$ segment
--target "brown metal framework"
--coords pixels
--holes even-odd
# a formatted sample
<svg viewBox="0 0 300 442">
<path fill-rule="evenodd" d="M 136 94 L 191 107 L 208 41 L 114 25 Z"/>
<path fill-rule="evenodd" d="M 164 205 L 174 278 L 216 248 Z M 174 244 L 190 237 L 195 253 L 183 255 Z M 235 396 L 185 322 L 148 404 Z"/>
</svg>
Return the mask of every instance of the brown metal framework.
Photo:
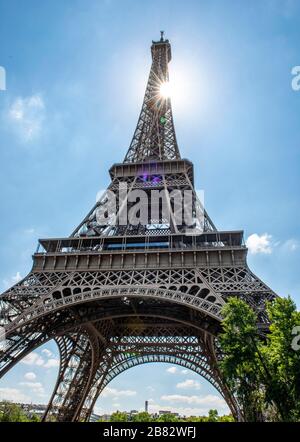
<svg viewBox="0 0 300 442">
<path fill-rule="evenodd" d="M 110 170 L 111 182 L 107 190 L 116 190 L 121 183 L 126 183 L 128 190 L 142 189 L 149 193 L 152 189 L 165 190 L 171 214 L 169 223 L 158 214 L 158 219 L 149 219 L 147 225 L 119 225 L 108 220 L 106 225 L 98 225 L 96 212 L 106 201 L 105 193 L 69 238 L 41 239 L 33 260 L 32 270 L 27 276 L 0 296 L 0 324 L 6 329 L 6 346 L 0 350 L 0 376 L 2 376 L 26 355 L 50 339 L 55 339 L 60 353 L 60 366 L 57 382 L 43 420 L 73 421 L 88 420 L 98 397 L 103 389 L 115 376 L 133 366 L 151 362 L 168 362 L 189 368 L 207 379 L 223 396 L 235 417 L 239 416 L 239 405 L 222 380 L 218 367 L 219 354 L 217 340 L 222 319 L 221 309 L 229 296 L 241 296 L 258 312 L 261 327 L 267 327 L 264 301 L 273 299 L 276 294 L 249 270 L 246 259 L 247 250 L 244 244 L 242 231 L 218 231 L 205 211 L 201 223 L 201 233 L 192 236 L 186 235 L 186 224 L 176 225 L 169 195 L 172 190 L 192 190 L 194 210 L 200 204 L 194 190 L 193 164 L 180 156 L 175 134 L 170 99 L 160 97 L 160 84 L 168 80 L 168 63 L 172 57 L 170 43 L 163 36 L 151 45 L 152 64 L 141 112 L 133 138 L 123 163 L 113 165 Z"/>
</svg>

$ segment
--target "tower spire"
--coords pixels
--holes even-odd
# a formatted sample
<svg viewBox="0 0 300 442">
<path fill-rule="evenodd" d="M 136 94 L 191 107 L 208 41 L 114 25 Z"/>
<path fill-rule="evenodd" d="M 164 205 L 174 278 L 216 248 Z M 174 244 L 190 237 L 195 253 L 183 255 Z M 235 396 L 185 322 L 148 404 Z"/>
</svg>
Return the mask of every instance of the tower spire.
<svg viewBox="0 0 300 442">
<path fill-rule="evenodd" d="M 165 160 L 180 159 L 180 155 L 176 138 L 171 105 L 171 100 L 168 94 L 163 94 L 163 89 L 169 82 L 169 77 L 168 64 L 171 59 L 171 46 L 168 39 L 164 39 L 164 31 L 161 31 L 161 37 L 159 41 L 153 41 L 151 46 L 152 62 L 149 76 L 141 111 L 135 131 L 129 148 L 124 160 L 124 162 L 141 162 L 151 160 Z"/>
</svg>

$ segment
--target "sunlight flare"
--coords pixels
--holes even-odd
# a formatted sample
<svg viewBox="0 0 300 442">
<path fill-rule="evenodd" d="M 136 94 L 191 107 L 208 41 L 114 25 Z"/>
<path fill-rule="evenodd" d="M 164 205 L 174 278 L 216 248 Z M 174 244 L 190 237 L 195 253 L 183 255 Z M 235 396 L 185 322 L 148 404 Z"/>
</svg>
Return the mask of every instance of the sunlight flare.
<svg viewBox="0 0 300 442">
<path fill-rule="evenodd" d="M 166 99 L 171 97 L 172 93 L 172 86 L 170 82 L 168 81 L 166 82 L 162 82 L 160 86 L 160 93 L 161 97 L 165 98 Z"/>
</svg>

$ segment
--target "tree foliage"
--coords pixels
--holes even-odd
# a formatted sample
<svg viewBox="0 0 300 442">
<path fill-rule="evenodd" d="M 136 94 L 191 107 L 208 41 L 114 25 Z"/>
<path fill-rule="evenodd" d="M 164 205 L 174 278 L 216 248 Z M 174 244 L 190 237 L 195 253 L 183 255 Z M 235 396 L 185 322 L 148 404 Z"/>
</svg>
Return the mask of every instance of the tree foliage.
<svg viewBox="0 0 300 442">
<path fill-rule="evenodd" d="M 147 412 L 140 412 L 133 416 L 133 421 L 136 422 L 151 422 L 152 420 L 152 419 L 151 415 Z"/>
<path fill-rule="evenodd" d="M 113 422 L 127 422 L 128 420 L 128 416 L 126 412 L 123 412 L 117 411 L 111 414 L 110 421 Z"/>
<path fill-rule="evenodd" d="M 265 343 L 261 345 L 261 350 L 265 362 L 271 375 L 271 382 L 266 387 L 266 400 L 270 403 L 274 402 L 277 406 L 283 421 L 300 421 L 300 350 L 297 350 L 292 347 L 293 329 L 300 326 L 300 312 L 297 312 L 295 303 L 290 298 L 279 298 L 273 303 L 267 304 L 267 310 L 268 316 L 271 322 L 270 328 L 270 332 Z"/>
<path fill-rule="evenodd" d="M 112 414 L 110 418 L 110 422 L 123 422 L 127 421 L 142 422 L 233 422 L 234 420 L 232 416 L 230 415 L 219 416 L 217 410 L 209 410 L 208 416 L 192 416 L 184 418 L 183 417 L 179 417 L 171 413 L 167 413 L 159 415 L 152 415 L 146 412 L 140 412 L 132 416 L 125 412 L 118 411 Z"/>
<path fill-rule="evenodd" d="M 25 414 L 21 407 L 17 404 L 12 403 L 7 401 L 4 401 L 0 403 L 0 422 L 38 422 L 41 420 L 34 414 L 29 417 L 29 416 Z"/>
<path fill-rule="evenodd" d="M 178 422 L 179 420 L 180 419 L 176 416 L 170 413 L 166 413 L 161 415 L 155 420 L 158 422 Z"/>
<path fill-rule="evenodd" d="M 224 356 L 220 365 L 221 371 L 229 388 L 234 394 L 242 408 L 243 416 L 246 421 L 258 421 L 263 419 L 289 421 L 299 420 L 300 416 L 300 352 L 295 351 L 291 346 L 294 326 L 300 326 L 300 313 L 296 311 L 296 306 L 290 298 L 277 298 L 271 303 L 267 303 L 267 313 L 270 323 L 269 333 L 264 337 L 259 331 L 257 316 L 248 304 L 238 298 L 230 298 L 223 309 L 224 320 L 223 325 L 223 331 L 220 337 L 220 346 Z"/>
</svg>

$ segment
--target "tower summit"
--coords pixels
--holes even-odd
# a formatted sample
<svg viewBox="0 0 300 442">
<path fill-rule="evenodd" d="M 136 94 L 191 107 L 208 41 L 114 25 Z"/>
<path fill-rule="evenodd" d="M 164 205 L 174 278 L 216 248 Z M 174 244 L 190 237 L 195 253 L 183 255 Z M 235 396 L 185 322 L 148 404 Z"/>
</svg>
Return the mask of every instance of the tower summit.
<svg viewBox="0 0 300 442">
<path fill-rule="evenodd" d="M 168 64 L 171 59 L 171 47 L 169 40 L 165 40 L 163 31 L 161 31 L 161 39 L 158 41 L 153 41 L 151 47 L 152 63 L 142 107 L 136 128 L 129 148 L 124 160 L 125 163 L 130 162 L 141 162 L 151 160 L 171 160 L 180 159 L 180 155 L 175 134 L 170 97 L 166 96 L 162 94 L 169 82 L 169 77 Z"/>
<path fill-rule="evenodd" d="M 230 296 L 238 296 L 248 302 L 257 313 L 261 327 L 266 327 L 265 301 L 274 298 L 275 294 L 248 268 L 246 248 L 243 241 L 243 231 L 225 231 L 217 230 L 198 200 L 194 187 L 194 174 L 192 161 L 181 159 L 176 139 L 170 98 L 163 90 L 169 79 L 168 64 L 171 58 L 171 45 L 162 32 L 160 41 L 154 41 L 151 47 L 152 63 L 141 111 L 131 144 L 123 162 L 112 165 L 109 171 L 111 182 L 100 199 L 69 237 L 39 239 L 39 249 L 34 253 L 32 269 L 27 276 L 0 296 L 0 325 L 4 328 L 6 336 L 5 345 L 0 348 L 0 377 L 4 375 L 25 356 L 53 338 L 59 348 L 60 364 L 57 380 L 43 420 L 72 421 L 88 420 L 98 397 L 111 380 L 129 368 L 143 363 L 166 362 L 189 368 L 208 380 L 224 398 L 234 416 L 239 417 L 240 404 L 224 383 L 218 368 L 219 352 L 217 343 L 222 321 L 221 309 Z M 178 216 L 188 208 L 190 217 Z M 159 196 L 159 205 L 152 195 Z"/>
</svg>

